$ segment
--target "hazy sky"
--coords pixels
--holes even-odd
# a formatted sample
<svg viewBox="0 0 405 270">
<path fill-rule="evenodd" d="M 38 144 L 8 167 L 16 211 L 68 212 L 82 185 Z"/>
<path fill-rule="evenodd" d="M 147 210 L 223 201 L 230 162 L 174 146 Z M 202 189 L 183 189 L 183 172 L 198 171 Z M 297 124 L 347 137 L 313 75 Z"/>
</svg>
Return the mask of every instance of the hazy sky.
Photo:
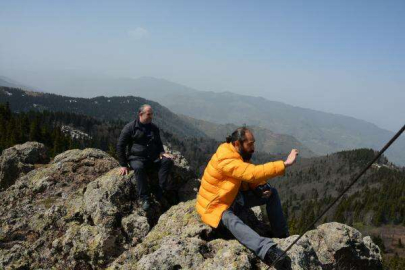
<svg viewBox="0 0 405 270">
<path fill-rule="evenodd" d="M 366 120 L 384 128 L 395 131 L 405 123 L 405 1 L 205 1 L 34 1 L 0 0 L 0 74 L 30 85 L 41 87 L 41 80 L 52 80 L 53 75 L 60 73 L 91 74 L 119 77 L 132 77 L 149 76 L 163 78 L 201 90 L 226 91 L 259 96 L 297 106 L 347 115 Z"/>
</svg>

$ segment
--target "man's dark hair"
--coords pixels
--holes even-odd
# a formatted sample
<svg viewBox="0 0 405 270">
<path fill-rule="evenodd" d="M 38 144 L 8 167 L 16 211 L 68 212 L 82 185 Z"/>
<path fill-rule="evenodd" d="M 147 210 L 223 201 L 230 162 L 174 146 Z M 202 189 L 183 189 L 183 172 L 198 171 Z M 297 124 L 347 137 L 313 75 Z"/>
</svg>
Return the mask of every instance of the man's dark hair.
<svg viewBox="0 0 405 270">
<path fill-rule="evenodd" d="M 235 130 L 230 136 L 226 137 L 226 141 L 227 143 L 231 143 L 233 144 L 237 141 L 241 142 L 242 144 L 246 139 L 246 134 L 247 130 L 249 133 L 250 131 L 247 127 L 243 126 L 245 127 L 240 127 Z"/>
</svg>

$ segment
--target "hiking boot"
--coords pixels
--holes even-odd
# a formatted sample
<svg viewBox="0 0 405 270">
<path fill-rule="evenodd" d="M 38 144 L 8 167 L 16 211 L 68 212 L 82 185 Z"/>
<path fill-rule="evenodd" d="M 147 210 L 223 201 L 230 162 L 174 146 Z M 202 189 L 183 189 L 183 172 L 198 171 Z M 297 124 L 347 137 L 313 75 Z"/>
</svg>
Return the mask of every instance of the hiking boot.
<svg viewBox="0 0 405 270">
<path fill-rule="evenodd" d="M 146 199 L 141 201 L 142 208 L 144 211 L 148 211 L 149 210 L 151 205 L 150 206 L 150 202 L 149 199 Z"/>
<path fill-rule="evenodd" d="M 286 255 L 281 256 L 283 253 L 284 252 L 280 249 L 274 246 L 275 247 L 271 247 L 267 252 L 265 256 L 264 261 L 266 264 L 271 265 L 275 262 L 277 258 L 279 258 L 276 264 L 272 266 L 274 266 L 277 269 L 289 269 L 287 265 L 288 265 L 288 260 L 286 256 Z"/>
</svg>

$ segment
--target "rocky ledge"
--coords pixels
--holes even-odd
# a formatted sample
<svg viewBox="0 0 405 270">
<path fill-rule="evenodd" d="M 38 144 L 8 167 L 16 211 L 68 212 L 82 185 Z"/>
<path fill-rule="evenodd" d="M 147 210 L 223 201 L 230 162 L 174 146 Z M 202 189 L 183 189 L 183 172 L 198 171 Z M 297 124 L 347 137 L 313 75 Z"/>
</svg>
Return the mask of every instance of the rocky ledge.
<svg viewBox="0 0 405 270">
<path fill-rule="evenodd" d="M 126 176 L 118 176 L 118 162 L 103 151 L 95 149 L 67 151 L 57 156 L 50 163 L 39 166 L 32 162 L 31 170 L 22 172 L 17 171 L 17 179 L 13 184 L 0 193 L 0 269 L 183 269 L 267 269 L 266 265 L 251 252 L 225 233 L 215 230 L 201 222 L 195 210 L 195 196 L 199 182 L 183 162 L 175 162 L 176 166 L 172 176 L 182 194 L 181 198 L 183 202 L 171 207 L 164 203 L 154 202 L 150 211 L 144 212 L 137 203 L 136 186 L 132 173 Z M 356 230 L 343 224 L 335 223 L 328 223 L 319 226 L 314 230 L 307 232 L 304 237 L 287 253 L 291 260 L 291 269 L 382 269 L 380 250 L 368 236 L 364 237 Z M 268 227 L 262 220 L 259 207 L 246 215 L 265 234 Z M 292 236 L 286 239 L 275 239 L 280 248 L 285 248 L 299 236 Z M 2 175 L 7 175 L 6 167 L 2 167 Z"/>
</svg>

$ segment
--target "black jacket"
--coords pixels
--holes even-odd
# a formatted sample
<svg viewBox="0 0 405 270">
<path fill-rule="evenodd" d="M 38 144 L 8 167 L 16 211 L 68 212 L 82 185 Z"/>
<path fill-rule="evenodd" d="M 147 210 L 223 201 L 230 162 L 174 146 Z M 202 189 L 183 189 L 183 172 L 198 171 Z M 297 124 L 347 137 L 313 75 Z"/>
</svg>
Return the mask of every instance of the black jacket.
<svg viewBox="0 0 405 270">
<path fill-rule="evenodd" d="M 149 160 L 153 161 L 159 158 L 160 153 L 164 152 L 163 145 L 160 136 L 159 128 L 151 122 L 150 126 L 150 137 L 146 136 L 145 130 L 140 123 L 138 119 L 136 119 L 125 126 L 121 132 L 120 136 L 117 143 L 117 154 L 119 162 L 122 167 L 128 167 L 128 161 L 136 159 L 145 160 Z"/>
</svg>

